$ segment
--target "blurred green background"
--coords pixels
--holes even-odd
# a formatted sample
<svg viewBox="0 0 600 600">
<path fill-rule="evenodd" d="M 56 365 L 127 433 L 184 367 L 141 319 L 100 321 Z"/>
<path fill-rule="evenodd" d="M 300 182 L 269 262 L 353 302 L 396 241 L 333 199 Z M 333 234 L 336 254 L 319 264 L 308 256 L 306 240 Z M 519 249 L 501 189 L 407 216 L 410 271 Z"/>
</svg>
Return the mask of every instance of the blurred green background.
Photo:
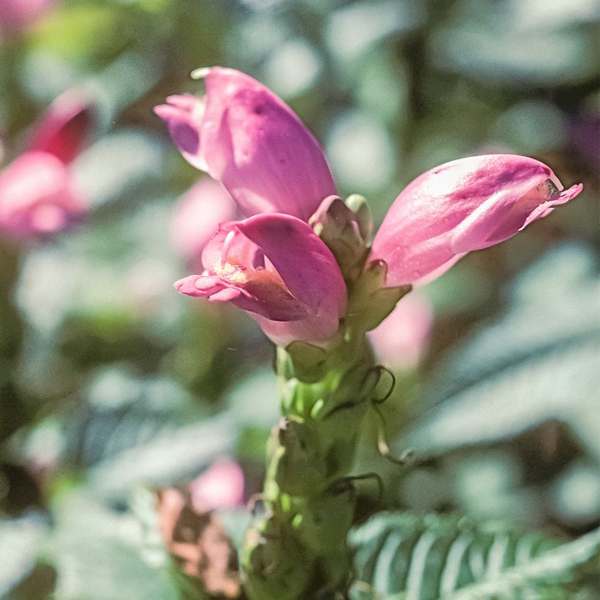
<svg viewBox="0 0 600 600">
<path fill-rule="evenodd" d="M 368 197 L 378 222 L 401 189 L 418 174 L 445 161 L 488 151 L 529 155 L 550 165 L 565 185 L 583 181 L 584 194 L 504 244 L 469 256 L 425 290 L 436 318 L 421 363 L 402 366 L 394 400 L 385 408 L 394 451 L 413 447 L 426 459 L 421 466 L 401 471 L 377 456 L 368 430 L 360 469 L 377 470 L 386 478 L 385 503 L 410 510 L 457 512 L 573 536 L 598 523 L 600 507 L 600 456 L 598 242 L 598 179 L 600 112 L 597 3 L 593 0 L 362 0 L 59 0 L 20 31 L 0 32 L 0 128 L 5 146 L 17 147 L 29 127 L 56 95 L 82 84 L 99 104 L 99 116 L 90 146 L 72 166 L 91 208 L 84 226 L 44 244 L 0 247 L 0 320 L 0 599 L 123 600 L 170 597 L 163 574 L 143 557 L 144 530 L 130 511 L 132 494 L 140 485 L 165 486 L 189 483 L 218 458 L 233 457 L 245 470 L 247 497 L 261 488 L 265 439 L 278 414 L 273 348 L 250 318 L 227 307 L 212 306 L 177 295 L 171 283 L 190 272 L 170 243 L 170 218 L 177 198 L 202 176 L 181 158 L 152 109 L 169 94 L 202 90 L 188 75 L 194 68 L 216 64 L 240 69 L 259 79 L 287 101 L 322 142 L 342 194 L 359 193 Z"/>
</svg>

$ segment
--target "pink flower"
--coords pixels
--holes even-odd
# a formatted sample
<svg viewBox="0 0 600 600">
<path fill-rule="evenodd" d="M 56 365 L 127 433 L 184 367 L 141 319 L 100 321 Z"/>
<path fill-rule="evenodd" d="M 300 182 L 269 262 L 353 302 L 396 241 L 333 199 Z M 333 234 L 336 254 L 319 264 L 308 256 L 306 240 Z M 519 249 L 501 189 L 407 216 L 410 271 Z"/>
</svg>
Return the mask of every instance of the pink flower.
<svg viewBox="0 0 600 600">
<path fill-rule="evenodd" d="M 446 163 L 423 174 L 406 187 L 392 205 L 375 237 L 370 259 L 383 259 L 388 265 L 387 285 L 395 286 L 430 280 L 442 274 L 468 252 L 485 248 L 504 241 L 523 229 L 530 223 L 549 214 L 558 205 L 565 203 L 578 195 L 582 189 L 581 183 L 563 191 L 562 185 L 549 167 L 536 160 L 516 155 L 498 154 L 466 158 Z"/>
<path fill-rule="evenodd" d="M 29 149 L 14 160 L 0 172 L 0 230 L 15 238 L 25 238 L 59 231 L 68 227 L 77 221 L 85 210 L 85 204 L 75 189 L 68 163 L 80 152 L 90 121 L 90 105 L 74 93 L 70 92 L 58 97 L 50 107 L 33 133 Z"/>
<path fill-rule="evenodd" d="M 174 142 L 188 161 L 222 183 L 238 204 L 242 213 L 247 216 L 268 212 L 280 212 L 308 220 L 324 198 L 336 192 L 334 182 L 320 146 L 291 109 L 280 99 L 256 80 L 236 70 L 214 67 L 206 70 L 206 96 L 201 100 L 190 95 L 172 96 L 167 99 L 168 104 L 156 107 L 155 111 L 167 123 Z"/>
<path fill-rule="evenodd" d="M 224 459 L 215 463 L 194 481 L 190 484 L 190 492 L 193 508 L 200 513 L 217 508 L 234 508 L 242 505 L 244 489 L 244 476 L 239 464 L 229 459 Z"/>
<path fill-rule="evenodd" d="M 181 293 L 196 297 L 208 298 L 211 302 L 229 302 L 249 312 L 259 323 L 265 332 L 275 343 L 285 346 L 297 339 L 325 346 L 336 333 L 346 305 L 346 287 L 338 266 L 332 253 L 306 223 L 292 216 L 280 214 L 266 214 L 252 217 L 243 221 L 225 223 L 205 248 L 202 258 L 204 272 L 200 275 L 191 275 L 177 282 L 176 287 Z"/>
<path fill-rule="evenodd" d="M 390 315 L 375 329 L 368 334 L 369 340 L 378 359 L 384 364 L 395 370 L 404 370 L 415 367 L 420 360 L 426 348 L 433 321 L 432 309 L 424 294 L 415 291 L 402 298 Z"/>
<path fill-rule="evenodd" d="M 56 4 L 56 0 L 0 0 L 0 32 L 9 31 L 17 32 L 23 29 L 28 25 L 36 20 L 51 9 Z"/>
<path fill-rule="evenodd" d="M 70 90 L 57 97 L 36 125 L 31 137 L 29 149 L 38 151 L 47 152 L 54 155 L 66 164 L 71 163 L 81 151 L 86 140 L 92 120 L 92 112 L 89 100 L 85 99 L 77 90 Z"/>
<path fill-rule="evenodd" d="M 84 206 L 74 190 L 68 170 L 62 162 L 50 153 L 29 151 L 17 158 L 0 173 L 0 228 L 16 238 L 28 237 L 33 233 L 52 233 L 67 227 L 74 219 L 84 211 Z"/>
<path fill-rule="evenodd" d="M 273 341 L 284 346 L 297 339 L 326 347 L 336 335 L 346 306 L 347 292 L 339 265 L 352 283 L 359 276 L 371 227 L 365 216 L 323 200 L 335 194 L 335 185 L 320 147 L 290 108 L 264 86 L 248 76 L 233 70 L 216 67 L 204 70 L 207 93 L 202 100 L 190 95 L 169 97 L 168 103 L 154 109 L 167 122 L 172 138 L 186 159 L 224 185 L 248 220 L 225 223 L 203 251 L 203 273 L 185 278 L 175 284 L 180 293 L 220 302 L 228 301 L 250 312 Z M 548 166 L 526 157 L 501 154 L 460 159 L 427 172 L 408 186 L 394 202 L 374 240 L 369 259 L 387 263 L 386 287 L 420 283 L 438 276 L 468 252 L 502 242 L 581 192 L 581 184 L 562 192 L 562 186 Z M 197 226 L 197 247 L 205 243 L 205 228 Z M 305 224 L 321 205 L 321 210 L 310 222 L 328 246 Z M 384 294 L 378 298 L 385 304 L 390 296 Z"/>
<path fill-rule="evenodd" d="M 198 264 L 201 259 L 202 252 L 206 244 L 214 235 L 221 223 L 233 220 L 236 216 L 236 205 L 230 195 L 220 183 L 206 177 L 200 180 L 178 200 L 173 214 L 171 224 L 171 237 L 173 245 L 184 258 L 191 264 Z"/>
</svg>

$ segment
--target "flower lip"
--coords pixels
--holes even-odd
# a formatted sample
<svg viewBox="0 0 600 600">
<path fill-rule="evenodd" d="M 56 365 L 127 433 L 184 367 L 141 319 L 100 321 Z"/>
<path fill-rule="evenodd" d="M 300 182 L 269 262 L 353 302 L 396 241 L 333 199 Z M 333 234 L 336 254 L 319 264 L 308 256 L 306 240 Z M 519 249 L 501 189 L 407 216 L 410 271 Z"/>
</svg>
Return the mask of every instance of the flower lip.
<svg viewBox="0 0 600 600">
<path fill-rule="evenodd" d="M 205 270 L 200 276 L 189 276 L 175 283 L 175 287 L 182 294 L 205 297 L 211 302 L 232 302 L 239 307 L 263 316 L 274 321 L 293 321 L 303 319 L 310 315 L 309 308 L 293 296 L 282 278 L 270 261 L 266 259 L 258 247 L 244 236 L 236 223 L 228 223 L 221 225 L 218 233 L 207 246 L 203 255 Z"/>
<path fill-rule="evenodd" d="M 305 222 L 289 215 L 270 213 L 249 218 L 243 221 L 224 223 L 204 249 L 202 260 L 205 271 L 200 275 L 192 275 L 179 281 L 175 285 L 179 292 L 190 296 L 206 298 L 214 302 L 229 302 L 251 313 L 269 337 L 278 344 L 284 346 L 296 339 L 326 346 L 337 333 L 340 319 L 345 312 L 347 291 L 341 272 L 330 250 Z"/>
</svg>

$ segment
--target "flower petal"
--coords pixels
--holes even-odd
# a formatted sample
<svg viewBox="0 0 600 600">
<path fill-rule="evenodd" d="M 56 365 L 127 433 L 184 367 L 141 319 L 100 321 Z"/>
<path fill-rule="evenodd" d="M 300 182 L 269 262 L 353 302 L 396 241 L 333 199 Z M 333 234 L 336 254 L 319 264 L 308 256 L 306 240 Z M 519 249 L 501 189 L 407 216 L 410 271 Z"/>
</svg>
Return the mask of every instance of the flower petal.
<svg viewBox="0 0 600 600">
<path fill-rule="evenodd" d="M 83 202 L 74 190 L 70 174 L 67 167 L 54 155 L 41 152 L 26 152 L 11 163 L 0 173 L 0 228 L 16 238 L 22 238 L 63 229 L 72 223 L 84 210 Z"/>
<path fill-rule="evenodd" d="M 30 150 L 46 152 L 52 154 L 65 163 L 71 162 L 80 152 L 87 136 L 92 122 L 92 105 L 82 94 L 75 90 L 70 90 L 55 99 L 35 128 L 30 145 Z"/>
<path fill-rule="evenodd" d="M 225 186 L 238 203 L 243 214 L 249 216 L 265 212 L 281 212 L 307 220 L 325 197 L 335 193 L 335 185 L 322 151 L 315 139 L 289 107 L 267 88 L 252 78 L 236 70 L 214 67 L 207 70 L 205 104 L 201 107 L 186 97 L 178 96 L 168 99 L 169 104 L 155 109 L 158 115 L 168 123 L 172 137 L 186 158 L 195 166 L 206 171 Z"/>
<path fill-rule="evenodd" d="M 258 246 L 273 265 L 294 297 L 301 301 L 315 315 L 331 312 L 337 322 L 345 309 L 346 297 L 346 287 L 339 268 L 331 251 L 306 223 L 294 217 L 280 214 L 267 214 L 253 217 L 237 223 L 237 229 Z"/>
<path fill-rule="evenodd" d="M 562 186 L 550 168 L 542 163 L 533 159 L 516 155 L 487 155 L 467 158 L 447 163 L 431 170 L 414 180 L 398 197 L 390 209 L 374 241 L 371 258 L 385 260 L 388 264 L 388 285 L 404 285 L 444 271 L 443 266 L 449 267 L 462 255 L 470 251 L 485 248 L 510 238 L 532 221 L 549 214 L 555 205 L 561 204 L 577 196 L 582 186 L 574 186 L 565 192 L 558 193 Z"/>
<path fill-rule="evenodd" d="M 307 317 L 306 308 L 297 300 L 276 286 L 262 285 L 252 282 L 248 284 L 231 282 L 219 276 L 203 275 L 192 275 L 182 279 L 175 283 L 175 287 L 180 293 L 194 297 L 205 298 L 212 302 L 230 302 L 239 308 L 260 316 L 271 321 L 297 321 Z"/>
</svg>

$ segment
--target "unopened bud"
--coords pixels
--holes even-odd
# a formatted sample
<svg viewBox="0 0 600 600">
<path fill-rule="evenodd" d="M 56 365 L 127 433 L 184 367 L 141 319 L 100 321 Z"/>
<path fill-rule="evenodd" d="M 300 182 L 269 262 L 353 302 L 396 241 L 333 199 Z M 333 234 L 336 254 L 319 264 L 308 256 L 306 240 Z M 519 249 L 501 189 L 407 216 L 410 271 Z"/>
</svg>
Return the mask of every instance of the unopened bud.
<svg viewBox="0 0 600 600">
<path fill-rule="evenodd" d="M 343 274 L 347 278 L 352 278 L 365 260 L 367 252 L 367 244 L 362 235 L 356 216 L 338 196 L 330 196 L 324 200 L 309 221 L 309 224 L 333 253 Z"/>
</svg>

